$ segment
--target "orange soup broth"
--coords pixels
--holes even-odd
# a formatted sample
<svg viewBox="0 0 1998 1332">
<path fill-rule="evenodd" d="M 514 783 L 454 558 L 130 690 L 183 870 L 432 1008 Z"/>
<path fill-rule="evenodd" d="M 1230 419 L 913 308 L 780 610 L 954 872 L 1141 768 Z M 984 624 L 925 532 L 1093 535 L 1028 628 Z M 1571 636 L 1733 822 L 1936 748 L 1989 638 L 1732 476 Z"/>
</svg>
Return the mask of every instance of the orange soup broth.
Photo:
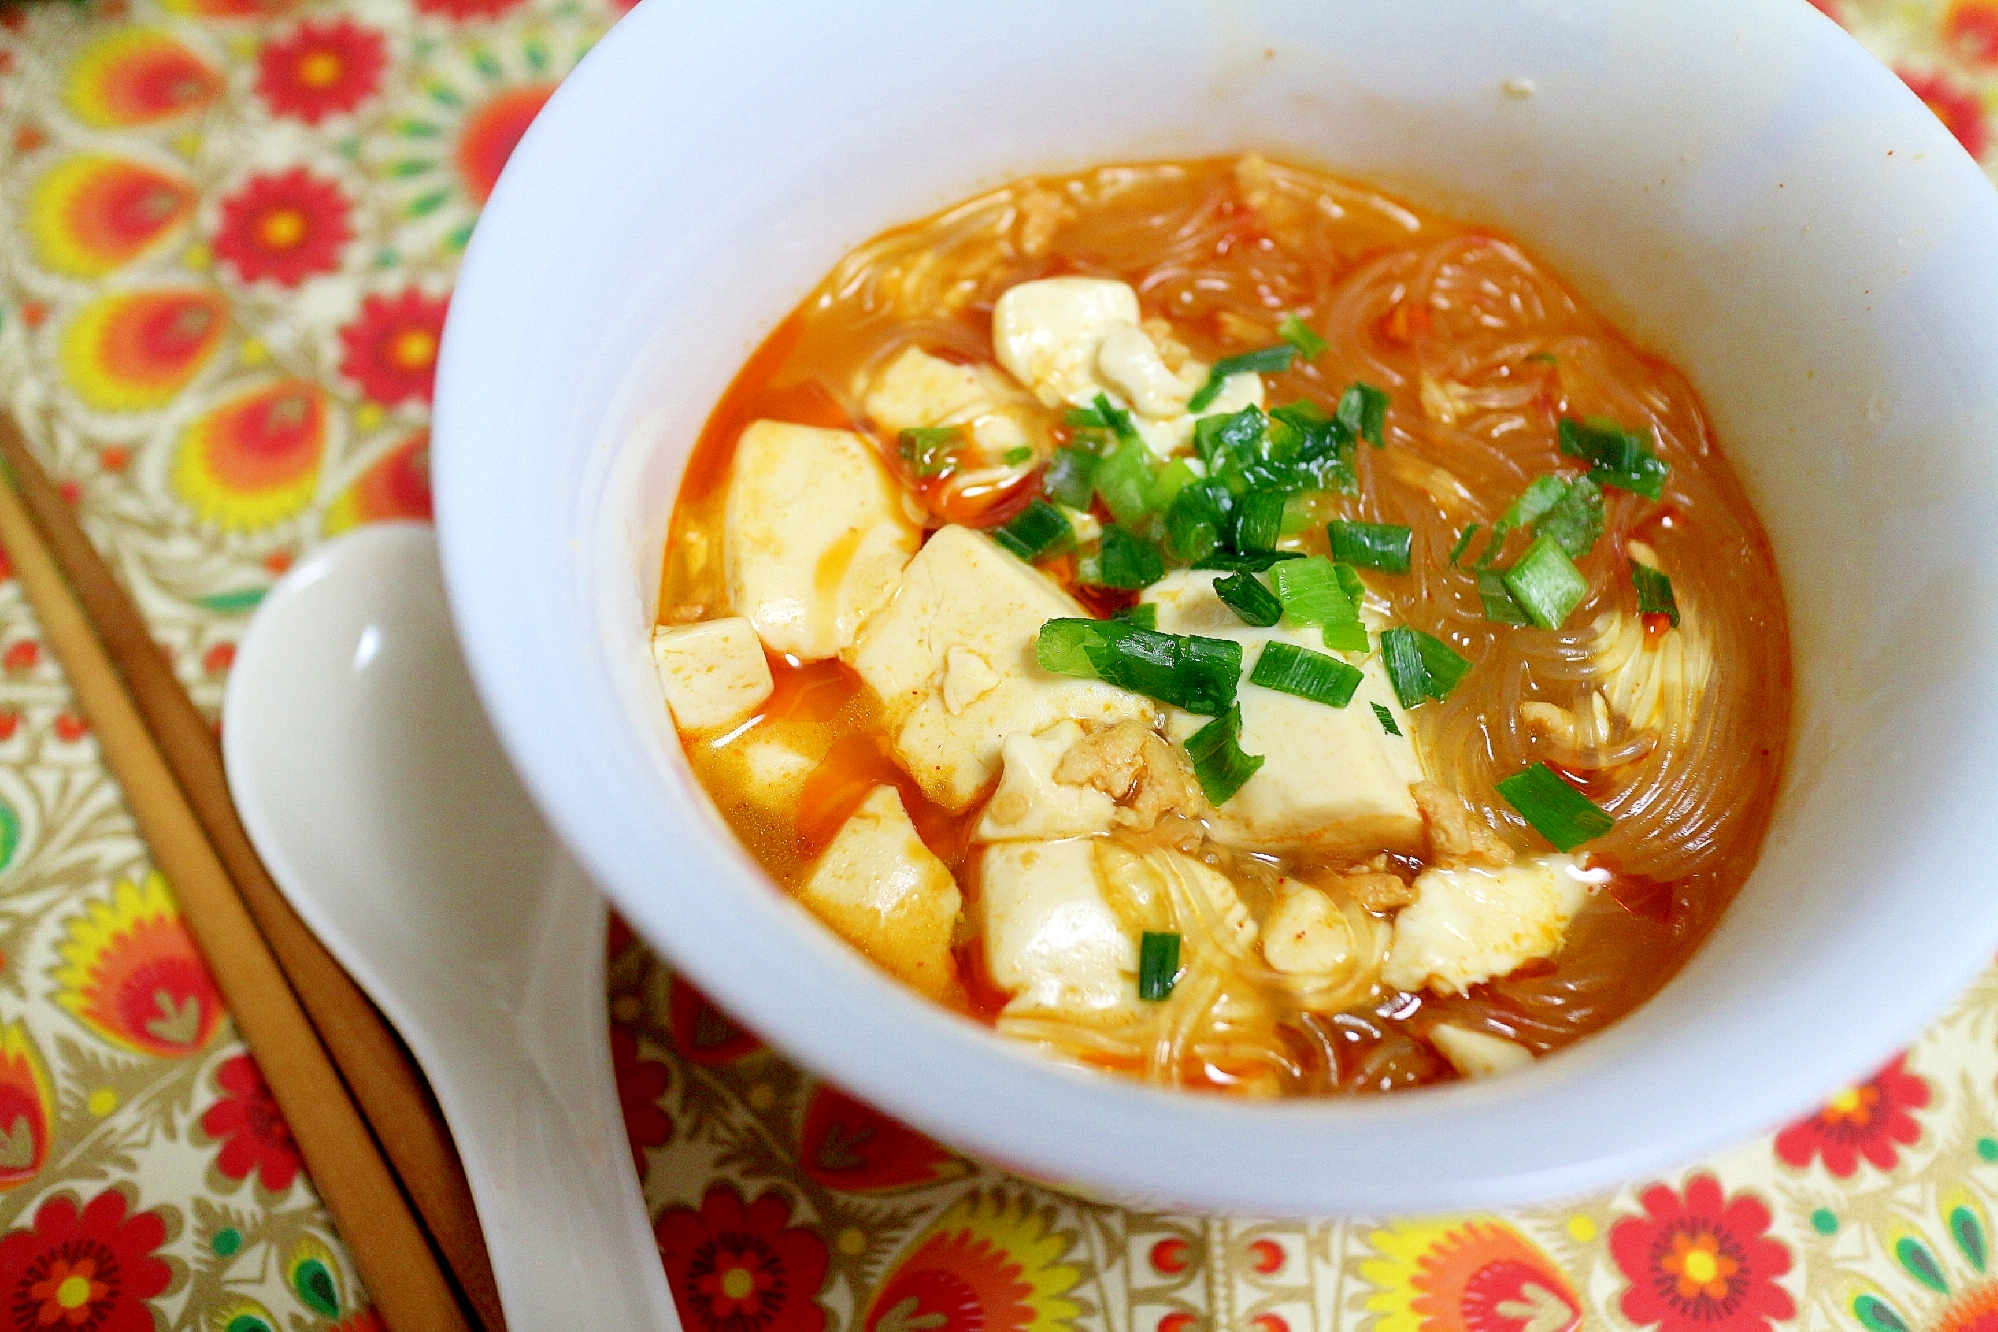
<svg viewBox="0 0 1998 1332">
<path fill-rule="evenodd" d="M 892 440 L 872 431 L 860 405 L 869 375 L 910 344 L 954 360 L 992 364 L 992 302 L 1019 281 L 1070 274 L 1123 279 L 1194 355 L 1209 362 L 1277 342 L 1279 321 L 1294 313 L 1330 341 L 1323 355 L 1266 378 L 1270 405 L 1306 398 L 1329 410 L 1356 379 L 1388 390 L 1387 447 L 1357 449 L 1358 495 L 1323 494 L 1295 548 L 1324 554 L 1330 518 L 1405 524 L 1414 529 L 1411 575 L 1366 577 L 1397 619 L 1443 639 L 1475 665 L 1455 694 L 1411 713 L 1427 772 L 1458 792 L 1524 855 L 1547 849 L 1494 791 L 1495 781 L 1538 759 L 1553 763 L 1618 818 L 1618 828 L 1589 846 L 1590 863 L 1615 875 L 1571 923 L 1562 952 L 1459 996 L 1388 994 L 1376 1005 L 1337 1015 L 1297 1015 L 1285 1026 L 1291 1093 L 1380 1091 L 1456 1077 L 1421 1034 L 1442 1019 L 1506 1036 L 1541 1054 L 1596 1031 L 1653 995 L 1696 949 L 1755 863 L 1784 761 L 1790 720 L 1787 620 L 1768 541 L 1717 446 L 1693 388 L 1671 366 L 1633 346 L 1508 239 L 1315 172 L 1222 159 L 1113 168 L 1024 182 L 888 233 L 840 266 L 759 347 L 716 406 L 690 458 L 666 545 L 659 622 L 674 625 L 730 614 L 721 562 L 723 485 L 740 432 L 756 418 L 863 431 L 928 512 L 928 525 L 998 526 L 1040 490 L 1037 470 L 1001 491 L 957 495 L 908 475 Z M 846 665 L 770 659 L 777 692 L 757 716 L 720 739 L 688 739 L 686 753 L 723 817 L 781 888 L 795 890 L 816 854 L 875 782 L 897 786 L 925 843 L 976 893 L 968 833 L 977 811 L 954 817 L 925 799 L 895 763 L 869 691 Z M 1635 611 L 1627 546 L 1647 543 L 1710 635 L 1723 702 L 1685 736 L 1597 769 L 1518 724 L 1517 704 L 1535 698 L 1573 705 L 1577 629 L 1605 610 Z M 1607 489 L 1605 536 L 1578 563 L 1593 591 L 1560 633 L 1485 622 L 1472 566 L 1481 539 L 1453 566 L 1447 554 L 1471 522 L 1485 534 L 1534 476 L 1584 470 L 1558 448 L 1557 421 L 1599 415 L 1650 428 L 1672 472 L 1661 502 Z M 815 765 L 795 805 L 761 804 L 745 749 L 774 736 Z M 970 940 L 957 951 L 973 1015 L 990 1021 L 1003 1003 Z M 1075 585 L 1072 557 L 1041 566 L 1101 616 L 1133 598 Z M 1037 246 L 1021 239 L 1036 214 L 1058 199 L 1057 222 Z M 1183 1084 L 1226 1089 L 1238 1079 L 1222 1068 L 1187 1071 Z M 1690 777 L 1660 770 L 1672 757 L 1716 768 Z M 927 266 L 865 259 L 928 254 Z M 1501 561 L 1518 558 L 1527 540 L 1514 533 Z M 1048 414 L 1050 437 L 1067 440 L 1058 413 Z M 1670 625 L 1648 622 L 1647 651 Z"/>
</svg>

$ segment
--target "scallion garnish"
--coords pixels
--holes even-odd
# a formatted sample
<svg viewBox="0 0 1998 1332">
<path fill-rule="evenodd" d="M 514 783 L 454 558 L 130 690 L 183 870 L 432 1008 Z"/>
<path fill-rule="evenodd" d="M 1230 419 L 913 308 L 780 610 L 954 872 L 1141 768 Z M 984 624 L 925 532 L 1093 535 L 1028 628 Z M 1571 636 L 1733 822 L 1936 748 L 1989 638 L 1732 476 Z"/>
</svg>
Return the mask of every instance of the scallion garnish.
<svg viewBox="0 0 1998 1332">
<path fill-rule="evenodd" d="M 1197 453 L 1212 475 L 1257 457 L 1266 435 L 1268 420 L 1259 408 L 1252 404 L 1232 413 L 1202 418 L 1195 423 L 1194 442 Z"/>
<path fill-rule="evenodd" d="M 1358 607 L 1342 581 L 1333 563 L 1321 555 L 1275 565 L 1271 572 L 1273 587 L 1291 624 L 1318 627 L 1327 646 L 1340 651 L 1367 651 L 1369 644 L 1366 630 L 1359 618 Z"/>
<path fill-rule="evenodd" d="M 1520 560 L 1503 574 L 1503 585 L 1533 625 L 1546 629 L 1558 629 L 1589 593 L 1589 583 L 1553 536 L 1538 536 Z"/>
<path fill-rule="evenodd" d="M 1558 365 L 1558 359 L 1553 353 L 1545 351 L 1537 351 L 1527 355 L 1526 361 L 1554 365 Z"/>
<path fill-rule="evenodd" d="M 1148 494 L 1153 468 L 1153 456 L 1141 441 L 1127 441 L 1120 444 L 1102 460 L 1094 475 L 1094 489 L 1118 523 L 1135 525 L 1143 521 L 1149 512 Z"/>
<path fill-rule="evenodd" d="M 1195 776 L 1209 802 L 1217 808 L 1234 795 L 1264 764 L 1264 756 L 1245 754 L 1239 746 L 1242 717 L 1239 705 L 1234 705 L 1192 735 L 1183 744 L 1192 762 Z"/>
<path fill-rule="evenodd" d="M 1216 580 L 1213 585 L 1217 597 L 1230 607 L 1244 623 L 1254 627 L 1270 627 L 1277 624 L 1283 612 L 1283 604 L 1253 573 L 1239 572 Z"/>
<path fill-rule="evenodd" d="M 1373 702 L 1371 706 L 1381 726 L 1386 733 L 1393 736 L 1399 737 L 1403 734 L 1398 726 L 1392 713 L 1386 706 L 1378 702 Z"/>
<path fill-rule="evenodd" d="M 1494 529 L 1495 537 L 1533 523 L 1558 503 L 1569 488 L 1567 481 L 1558 475 L 1545 475 L 1535 479 L 1519 497 L 1509 506 Z"/>
<path fill-rule="evenodd" d="M 995 541 L 1024 561 L 1031 563 L 1065 546 L 1073 540 L 1072 525 L 1057 507 L 1040 498 L 1035 498 L 1010 522 L 991 533 Z"/>
<path fill-rule="evenodd" d="M 1580 559 L 1592 549 L 1604 529 L 1604 511 L 1600 485 L 1590 476 L 1582 476 L 1567 484 L 1561 497 L 1534 522 L 1535 535 L 1552 537 L 1571 559 Z"/>
<path fill-rule="evenodd" d="M 1038 664 L 1051 672 L 1081 678 L 1095 678 L 1199 715 L 1216 716 L 1232 706 L 1241 673 L 1242 645 L 1230 640 L 1163 634 L 1126 620 L 1067 619 L 1044 622 L 1036 641 Z"/>
<path fill-rule="evenodd" d="M 1383 661 L 1396 696 L 1405 709 L 1412 709 L 1428 699 L 1444 699 L 1471 668 L 1471 663 L 1437 638 L 1406 626 L 1393 626 L 1381 634 Z"/>
<path fill-rule="evenodd" d="M 1065 507 L 1079 511 L 1087 509 L 1094 490 L 1094 477 L 1101 461 L 1098 455 L 1081 448 L 1066 447 L 1055 450 L 1042 477 L 1042 489 L 1048 497 Z"/>
<path fill-rule="evenodd" d="M 1394 573 L 1407 573 L 1410 568 L 1412 530 L 1408 526 L 1344 521 L 1332 521 L 1327 528 L 1333 560 L 1344 563 Z"/>
<path fill-rule="evenodd" d="M 912 476 L 926 478 L 943 474 L 954 468 L 957 454 L 965 439 L 960 427 L 912 427 L 901 430 L 898 439 L 900 453 Z"/>
<path fill-rule="evenodd" d="M 1197 562 L 1208 556 L 1219 545 L 1233 509 L 1234 497 L 1225 485 L 1213 482 L 1197 482 L 1183 487 L 1174 497 L 1165 512 L 1165 536 L 1167 549 L 1175 559 Z"/>
<path fill-rule="evenodd" d="M 1106 395 L 1099 393 L 1091 406 L 1084 408 L 1071 408 L 1064 417 L 1066 424 L 1082 428 L 1108 431 L 1119 441 L 1130 442 L 1139 438 L 1128 412 L 1115 406 Z"/>
<path fill-rule="evenodd" d="M 1480 523 L 1474 522 L 1464 528 L 1448 555 L 1447 562 L 1455 567 L 1481 527 Z"/>
<path fill-rule="evenodd" d="M 1651 432 L 1628 431 L 1612 419 L 1593 417 L 1583 421 L 1563 417 L 1558 424 L 1561 453 L 1589 462 L 1592 476 L 1599 484 L 1610 485 L 1658 500 L 1670 467 L 1651 449 Z"/>
<path fill-rule="evenodd" d="M 1251 683 L 1337 708 L 1347 707 L 1362 679 L 1361 671 L 1336 658 L 1286 643 L 1272 641 L 1264 646 L 1249 677 Z"/>
<path fill-rule="evenodd" d="M 1244 554 L 1260 554 L 1274 550 L 1280 536 L 1286 497 L 1281 491 L 1253 490 L 1237 498 L 1233 520 L 1233 544 L 1237 552 Z"/>
<path fill-rule="evenodd" d="M 1138 996 L 1141 1001 L 1160 1002 L 1169 998 L 1180 976 L 1181 937 L 1178 933 L 1144 931 L 1141 936 L 1139 955 Z"/>
<path fill-rule="evenodd" d="M 1186 459 L 1173 459 L 1151 476 L 1147 485 L 1146 502 L 1151 511 L 1158 513 L 1167 511 L 1182 489 L 1201 479 L 1200 475 Z"/>
<path fill-rule="evenodd" d="M 1673 628 L 1679 627 L 1680 617 L 1669 577 L 1661 571 L 1632 559 L 1631 564 L 1632 580 L 1638 595 L 1640 614 L 1665 614 Z"/>
<path fill-rule="evenodd" d="M 1007 466 L 1017 466 L 1031 460 L 1034 455 L 1032 448 L 1027 446 L 1017 446 L 1006 451 L 1002 456 L 1002 463 Z"/>
<path fill-rule="evenodd" d="M 1307 325 L 1298 315 L 1292 313 L 1286 315 L 1279 325 L 1279 336 L 1297 350 L 1298 354 L 1306 361 L 1314 360 L 1328 349 L 1329 343 Z"/>
<path fill-rule="evenodd" d="M 1152 543 L 1131 533 L 1121 526 L 1111 525 L 1104 530 L 1100 547 L 1097 584 L 1104 587 L 1128 590 L 1142 589 L 1160 580 L 1165 572 L 1162 555 Z"/>
<path fill-rule="evenodd" d="M 1131 623 L 1148 630 L 1156 630 L 1158 606 L 1154 603 L 1139 602 L 1115 612 L 1113 619 Z"/>
<path fill-rule="evenodd" d="M 1218 570 L 1236 572 L 1264 572 L 1280 565 L 1306 558 L 1301 551 L 1277 551 L 1243 554 L 1222 550 L 1213 550 L 1190 566 L 1199 571 Z"/>
<path fill-rule="evenodd" d="M 1385 446 L 1384 427 L 1389 398 L 1385 391 L 1362 382 L 1355 382 L 1346 389 L 1337 406 L 1335 417 L 1350 433 L 1363 437 L 1377 449 Z"/>
<path fill-rule="evenodd" d="M 1505 584 L 1502 570 L 1483 570 L 1477 574 L 1477 585 L 1483 605 L 1484 618 L 1489 622 L 1519 626 L 1531 625 L 1531 621 L 1512 596 Z"/>
<path fill-rule="evenodd" d="M 1199 412 L 1213 402 L 1223 390 L 1227 378 L 1237 373 L 1280 373 L 1289 369 L 1295 350 L 1291 345 L 1283 345 L 1259 349 L 1224 359 L 1214 364 L 1206 381 L 1187 403 L 1188 412 Z"/>
<path fill-rule="evenodd" d="M 1565 853 L 1609 831 L 1614 826 L 1615 818 L 1599 807 L 1543 763 L 1537 763 L 1495 784 L 1499 794 L 1555 848 Z"/>
</svg>

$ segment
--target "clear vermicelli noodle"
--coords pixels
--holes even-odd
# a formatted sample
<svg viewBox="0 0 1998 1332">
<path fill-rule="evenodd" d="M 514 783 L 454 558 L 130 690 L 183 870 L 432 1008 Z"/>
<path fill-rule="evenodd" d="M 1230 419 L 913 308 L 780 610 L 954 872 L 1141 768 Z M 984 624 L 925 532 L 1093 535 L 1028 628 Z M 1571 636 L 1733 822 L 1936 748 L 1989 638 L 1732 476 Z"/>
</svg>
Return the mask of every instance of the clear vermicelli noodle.
<svg viewBox="0 0 1998 1332">
<path fill-rule="evenodd" d="M 1790 688 L 1787 619 L 1767 540 L 1686 379 L 1635 347 L 1515 242 L 1322 174 L 1253 157 L 1113 167 L 1020 182 L 878 237 L 852 252 L 745 365 L 695 447 L 668 537 L 656 652 L 690 760 L 721 814 L 777 882 L 877 963 L 927 995 L 1063 1059 L 1169 1085 L 1270 1096 L 1376 1091 L 1504 1070 L 1600 1029 L 1657 991 L 1697 947 L 1755 864 L 1787 753 Z M 724 678 L 740 679 L 741 705 L 699 712 Z"/>
</svg>

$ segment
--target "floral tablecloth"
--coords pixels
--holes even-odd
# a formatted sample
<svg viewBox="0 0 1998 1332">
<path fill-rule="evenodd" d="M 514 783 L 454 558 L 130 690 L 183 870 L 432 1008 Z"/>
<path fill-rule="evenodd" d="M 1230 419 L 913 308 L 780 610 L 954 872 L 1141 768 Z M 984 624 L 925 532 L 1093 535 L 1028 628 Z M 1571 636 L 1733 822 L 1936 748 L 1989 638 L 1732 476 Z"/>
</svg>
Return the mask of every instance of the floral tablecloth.
<svg viewBox="0 0 1998 1332">
<path fill-rule="evenodd" d="M 0 393 L 137 596 L 197 700 L 213 708 L 250 609 L 303 549 L 357 523 L 430 512 L 424 461 L 433 361 L 455 265 L 501 164 L 556 82 L 619 15 L 602 0 L 93 0 L 0 7 Z M 1141 1214 L 1078 1202 L 965 1160 L 807 1076 L 737 1028 L 625 933 L 614 938 L 612 1005 L 620 1098 L 666 1267 L 690 1332 L 1014 1332 L 1019 1329 L 1448 1332 L 1564 1332 L 1573 1327 L 1728 1332 L 1765 1328 L 1998 1330 L 1992 1219 L 1998 1208 L 1998 972 L 1986 977 L 1908 1051 L 1804 1120 L 1683 1171 L 1565 1206 L 1498 1215 L 1308 1224 Z M 0 1329 L 352 1332 L 380 1327 L 253 1061 L 246 1055 L 2 558 L 0 562 Z M 1998 96 L 1998 0 L 1824 0 L 1987 163 Z"/>
</svg>

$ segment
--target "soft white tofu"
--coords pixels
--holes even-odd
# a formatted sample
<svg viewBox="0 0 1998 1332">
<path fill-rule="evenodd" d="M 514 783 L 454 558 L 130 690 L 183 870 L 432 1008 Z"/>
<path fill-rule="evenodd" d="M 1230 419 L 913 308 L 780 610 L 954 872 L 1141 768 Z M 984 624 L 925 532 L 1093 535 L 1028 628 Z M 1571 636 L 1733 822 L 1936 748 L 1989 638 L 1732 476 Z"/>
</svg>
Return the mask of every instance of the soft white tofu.
<svg viewBox="0 0 1998 1332">
<path fill-rule="evenodd" d="M 820 920 L 882 968 L 930 998 L 946 998 L 958 988 L 956 966 L 949 949 L 961 907 L 960 893 L 947 867 L 922 843 L 893 786 L 875 787 L 817 860 L 797 896 Z"/>
<path fill-rule="evenodd" d="M 1426 869 L 1413 883 L 1417 899 L 1398 914 L 1382 979 L 1409 993 L 1428 988 L 1442 994 L 1463 993 L 1475 985 L 1510 973 L 1530 960 L 1552 956 L 1561 948 L 1568 924 L 1584 902 L 1588 888 L 1587 876 L 1569 856 L 1552 856 L 1519 861 L 1502 869 Z"/>
<path fill-rule="evenodd" d="M 1353 964 L 1358 946 L 1344 913 L 1324 892 L 1286 879 L 1283 889 L 1262 930 L 1263 955 L 1272 969 L 1295 977 L 1337 973 Z"/>
<path fill-rule="evenodd" d="M 1359 856 L 1382 850 L 1414 853 L 1423 847 L 1423 821 L 1408 788 L 1424 777 L 1408 735 L 1412 730 L 1388 680 L 1377 650 L 1361 666 L 1363 679 L 1346 708 L 1335 708 L 1247 682 L 1264 644 L 1281 641 L 1324 654 L 1328 651 L 1317 629 L 1249 627 L 1213 593 L 1217 573 L 1187 570 L 1174 572 L 1145 591 L 1142 599 L 1158 606 L 1157 625 L 1162 632 L 1232 639 L 1244 645 L 1243 674 L 1238 694 L 1243 720 L 1240 748 L 1265 759 L 1263 766 L 1213 815 L 1214 836 L 1224 844 L 1249 851 Z M 1180 743 L 1212 719 L 1169 710 L 1168 735 Z M 1376 702 L 1390 711 L 1403 735 L 1388 735 L 1374 710 Z"/>
<path fill-rule="evenodd" d="M 1076 722 L 1064 721 L 1037 735 L 1016 731 L 1002 741 L 1003 770 L 998 787 L 985 805 L 973 838 L 978 841 L 1050 841 L 1105 832 L 1112 828 L 1116 806 L 1109 795 L 1093 787 L 1058 783 L 1053 776 L 1065 753 L 1084 737 L 1084 729 Z"/>
<path fill-rule="evenodd" d="M 805 660 L 827 659 L 850 647 L 861 623 L 891 595 L 895 580 L 919 546 L 919 530 L 905 510 L 898 485 L 870 444 L 855 433 L 758 420 L 743 432 L 730 469 L 724 515 L 724 570 L 729 600 L 771 650 Z"/>
<path fill-rule="evenodd" d="M 676 726 L 683 732 L 698 733 L 726 728 L 751 715 L 773 691 L 773 679 L 758 636 L 750 621 L 738 616 L 688 625 L 655 627 L 650 645 L 653 661 Z"/>
<path fill-rule="evenodd" d="M 970 529 L 953 526 L 937 531 L 907 566 L 889 603 L 864 624 L 848 660 L 880 699 L 896 758 L 931 799 L 955 813 L 969 808 L 999 775 L 1003 737 L 1020 731 L 1035 735 L 1066 719 L 1104 725 L 1131 718 L 1153 723 L 1157 714 L 1149 700 L 1102 682 L 1057 676 L 1039 667 L 1034 642 L 1048 619 L 1083 616 L 1081 608 L 1046 577 Z"/>
<path fill-rule="evenodd" d="M 1096 872 L 1092 839 L 999 843 L 985 849 L 977 901 L 988 975 L 999 988 L 1013 995 L 1003 1015 L 1057 1016 L 1096 1026 L 1120 1026 L 1137 1021 L 1144 1013 L 1137 998 L 1138 932 L 1120 918 L 1106 898 Z"/>
<path fill-rule="evenodd" d="M 865 395 L 864 408 L 869 418 L 891 436 L 907 428 L 956 426 L 966 429 L 982 452 L 994 458 L 1020 446 L 1032 447 L 1038 431 L 1019 387 L 988 366 L 955 364 L 911 346 L 889 363 L 875 379 Z"/>
<path fill-rule="evenodd" d="M 1013 996 L 1001 1016 L 1056 1016 L 1091 1026 L 1121 1026 L 1159 1011 L 1137 999 L 1138 940 L 1144 929 L 1171 929 L 1172 903 L 1201 898 L 1220 926 L 1221 946 L 1240 956 L 1252 950 L 1258 929 L 1227 878 L 1203 863 L 1166 848 L 1140 856 L 1097 838 L 1077 838 L 1060 841 L 998 843 L 984 850 L 977 907 L 988 973 L 996 985 Z M 1258 1008 L 1253 998 L 1243 997 L 1230 1004 L 1232 1020 L 1247 1020 Z M 1193 963 L 1194 936 L 1188 932 L 1181 964 Z M 1105 882 L 1106 873 L 1120 880 L 1114 886 Z"/>
<path fill-rule="evenodd" d="M 1533 1063 L 1533 1054 L 1523 1046 L 1492 1034 L 1448 1023 L 1437 1023 L 1428 1030 L 1429 1039 L 1462 1076 L 1473 1079 L 1492 1076 L 1528 1067 Z"/>
<path fill-rule="evenodd" d="M 1058 277 L 1020 283 L 1002 294 L 994 306 L 992 334 L 996 355 L 1001 365 L 1051 409 L 1067 403 L 1087 404 L 1106 387 L 1098 373 L 1098 351 L 1105 336 L 1119 325 L 1136 329 L 1141 317 L 1136 291 L 1122 281 L 1081 277 Z"/>
<path fill-rule="evenodd" d="M 807 780 L 818 765 L 818 760 L 787 743 L 782 734 L 762 734 L 763 728 L 755 728 L 730 746 L 741 764 L 741 770 L 746 779 L 746 795 L 755 806 L 769 812 L 794 810 Z"/>
<path fill-rule="evenodd" d="M 1185 450 L 1191 443 L 1195 417 L 1187 412 L 1187 402 L 1208 378 L 1209 366 L 1189 359 L 1176 372 L 1168 367 L 1156 343 L 1141 327 L 1137 295 L 1127 283 L 1107 279 L 1063 277 L 1024 282 L 1004 292 L 993 309 L 993 339 L 999 363 L 1049 407 L 1092 404 L 1099 395 L 1133 412 L 1133 424 L 1148 447 L 1161 456 Z M 1261 376 L 1247 373 L 1229 376 L 1219 395 L 1200 415 L 1222 414 L 1264 402 Z"/>
</svg>

